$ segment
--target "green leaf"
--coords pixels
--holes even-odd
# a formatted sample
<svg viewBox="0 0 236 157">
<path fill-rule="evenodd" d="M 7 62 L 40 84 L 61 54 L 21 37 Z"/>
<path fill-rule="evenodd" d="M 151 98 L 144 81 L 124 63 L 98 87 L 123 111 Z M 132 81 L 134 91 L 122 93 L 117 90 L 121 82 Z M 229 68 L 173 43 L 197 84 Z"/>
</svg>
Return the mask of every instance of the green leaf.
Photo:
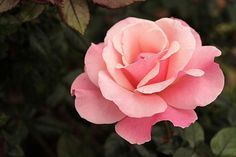
<svg viewBox="0 0 236 157">
<path fill-rule="evenodd" d="M 6 124 L 6 123 L 9 119 L 10 118 L 3 113 L 0 113 L 0 127 Z"/>
<path fill-rule="evenodd" d="M 212 139 L 210 145 L 211 143 L 211 148 L 214 154 L 221 157 L 228 156 L 226 157 L 231 157 L 236 156 L 236 129 L 235 127 L 233 128 L 225 128 L 219 131 Z"/>
<path fill-rule="evenodd" d="M 20 9 L 20 11 L 17 16 L 20 21 L 25 22 L 32 20 L 36 18 L 42 13 L 45 8 L 45 6 L 43 5 L 28 1 L 25 3 L 24 3 Z"/>
<path fill-rule="evenodd" d="M 104 6 L 111 8 L 117 8 L 126 6 L 131 4 L 135 2 L 142 1 L 146 1 L 144 0 L 93 0 L 93 2 L 101 5 Z"/>
<path fill-rule="evenodd" d="M 203 129 L 199 123 L 196 122 L 189 127 L 184 130 L 183 134 L 183 138 L 189 143 L 191 147 L 195 147 L 198 143 L 204 141 L 204 133 Z"/>
<path fill-rule="evenodd" d="M 174 154 L 173 157 L 197 157 L 197 153 L 196 155 L 193 150 L 190 148 L 181 148 L 183 147 L 179 148 Z"/>
<path fill-rule="evenodd" d="M 15 16 L 11 15 L 7 15 L 9 14 L 2 16 L 0 16 L 0 36 L 3 35 L 9 35 L 17 31 L 20 26 L 21 23 L 20 22 Z"/>
<path fill-rule="evenodd" d="M 16 6 L 19 2 L 21 0 L 0 0 L 0 13 L 4 12 L 11 9 Z"/>
<path fill-rule="evenodd" d="M 58 157 L 79 157 L 80 151 L 80 143 L 76 137 L 72 135 L 62 135 L 59 140 L 57 145 L 57 149 Z"/>
<path fill-rule="evenodd" d="M 232 126 L 236 126 L 236 108 L 232 108 L 234 109 L 230 110 L 228 116 L 228 120 Z"/>
<path fill-rule="evenodd" d="M 19 145 L 15 145 L 17 146 L 14 146 L 10 148 L 9 149 L 7 153 L 9 157 L 24 157 L 24 152 L 20 146 Z"/>
<path fill-rule="evenodd" d="M 62 19 L 70 26 L 81 33 L 81 34 L 85 34 L 84 33 L 89 22 L 90 16 L 89 11 L 86 0 L 64 0 L 63 4 L 64 5 L 60 7 L 61 15 Z"/>
</svg>

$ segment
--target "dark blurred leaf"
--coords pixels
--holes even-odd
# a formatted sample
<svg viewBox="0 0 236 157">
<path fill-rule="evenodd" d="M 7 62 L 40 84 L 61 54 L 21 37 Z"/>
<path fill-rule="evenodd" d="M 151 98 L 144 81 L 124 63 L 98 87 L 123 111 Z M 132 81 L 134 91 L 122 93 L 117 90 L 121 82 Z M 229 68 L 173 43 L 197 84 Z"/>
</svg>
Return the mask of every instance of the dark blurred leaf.
<svg viewBox="0 0 236 157">
<path fill-rule="evenodd" d="M 53 4 L 62 4 L 62 1 L 64 0 L 34 0 L 35 2 L 42 3 L 46 3 L 51 2 Z"/>
<path fill-rule="evenodd" d="M 197 148 L 194 149 L 196 153 L 199 157 L 213 157 L 214 156 L 211 150 L 209 145 L 205 143 L 201 142 L 195 147 Z"/>
<path fill-rule="evenodd" d="M 230 157 L 236 156 L 236 128 L 225 128 L 221 130 L 212 138 L 210 145 L 211 143 L 211 148 L 214 154 L 221 157 L 225 156 Z"/>
<path fill-rule="evenodd" d="M 0 0 L 0 13 L 11 9 L 16 6 L 19 2 L 21 0 Z"/>
<path fill-rule="evenodd" d="M 64 132 L 69 132 L 70 130 L 68 126 L 64 122 L 59 120 L 52 116 L 47 115 L 39 117 L 35 123 L 35 128 L 40 132 L 47 134 L 60 134 Z"/>
<path fill-rule="evenodd" d="M 20 21 L 25 22 L 32 20 L 38 17 L 43 11 L 45 7 L 44 5 L 39 4 L 32 2 L 28 1 L 24 3 L 23 4 L 20 9 L 20 11 L 17 15 L 17 17 L 18 17 Z"/>
<path fill-rule="evenodd" d="M 20 146 L 18 145 L 15 146 L 10 148 L 9 149 L 7 153 L 8 156 L 11 157 L 23 157 L 24 156 L 24 152 Z"/>
<path fill-rule="evenodd" d="M 90 17 L 88 8 L 86 0 L 64 0 L 63 5 L 60 7 L 61 15 L 64 21 L 70 26 L 76 30 L 83 34 L 84 33 L 89 22 Z"/>
<path fill-rule="evenodd" d="M 57 145 L 57 149 L 58 157 L 79 157 L 81 156 L 80 149 L 80 143 L 76 137 L 72 135 L 62 135 L 59 140 Z"/>
<path fill-rule="evenodd" d="M 178 144 L 176 137 L 178 137 L 173 135 L 176 134 L 177 130 L 178 129 L 173 128 L 173 125 L 170 123 L 166 122 L 164 124 L 166 125 L 162 126 L 154 126 L 152 132 L 153 136 L 152 138 L 156 145 L 156 147 L 157 151 L 162 152 L 164 154 L 168 155 L 172 155 L 179 147 L 179 142 Z"/>
<path fill-rule="evenodd" d="M 15 32 L 19 28 L 20 24 L 20 22 L 15 16 L 9 15 L 3 15 L 5 16 L 0 16 L 0 35 L 8 35 Z"/>
<path fill-rule="evenodd" d="M 129 157 L 133 156 L 138 157 L 153 157 L 156 155 L 152 152 L 151 152 L 144 147 L 145 146 L 139 145 L 132 145 L 127 142 L 116 134 L 111 134 L 107 140 L 106 139 L 105 148 L 105 156 L 108 157 Z"/>
<path fill-rule="evenodd" d="M 184 139 L 189 142 L 189 143 L 191 147 L 195 147 L 199 142 L 204 141 L 204 132 L 200 124 L 196 122 L 195 123 L 188 127 L 189 128 L 184 129 L 183 136 Z"/>
<path fill-rule="evenodd" d="M 143 145 L 135 145 L 135 147 L 140 156 L 141 157 L 154 157 L 157 156 L 153 153 L 152 153 L 146 149 Z"/>
<path fill-rule="evenodd" d="M 54 91 L 49 97 L 47 101 L 47 102 L 50 106 L 54 106 L 58 104 L 62 99 L 63 101 L 63 99 L 69 92 L 69 91 L 64 85 L 60 84 L 58 85 L 57 86 Z"/>
<path fill-rule="evenodd" d="M 6 125 L 6 123 L 9 119 L 10 118 L 3 113 L 0 113 L 0 127 L 4 125 L 5 123 Z"/>
<path fill-rule="evenodd" d="M 113 156 L 120 157 L 128 157 L 129 149 L 126 142 L 117 135 L 115 134 L 111 134 L 113 135 L 110 135 L 105 144 L 105 156 L 108 157 L 115 157 Z"/>
<path fill-rule="evenodd" d="M 98 4 L 104 6 L 111 8 L 117 8 L 126 6 L 135 2 L 142 1 L 146 1 L 144 0 L 93 0 L 93 2 Z"/>
<path fill-rule="evenodd" d="M 229 109 L 228 120 L 232 126 L 236 126 L 236 108 L 234 108 L 230 110 Z"/>
<path fill-rule="evenodd" d="M 195 154 L 193 150 L 190 148 L 180 148 L 174 153 L 173 157 L 198 157 L 197 154 Z"/>
</svg>

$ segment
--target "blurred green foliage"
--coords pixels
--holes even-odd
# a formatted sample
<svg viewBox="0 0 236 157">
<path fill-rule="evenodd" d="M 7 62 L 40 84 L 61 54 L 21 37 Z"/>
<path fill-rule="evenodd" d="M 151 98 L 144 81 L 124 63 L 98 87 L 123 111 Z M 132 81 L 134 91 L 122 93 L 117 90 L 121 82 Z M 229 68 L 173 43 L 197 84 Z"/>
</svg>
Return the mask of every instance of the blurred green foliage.
<svg viewBox="0 0 236 157">
<path fill-rule="evenodd" d="M 27 1 L 27 10 L 25 5 L 19 5 L 10 11 L 0 14 L 0 143 L 0 157 L 120 157 L 217 157 L 236 157 L 236 151 L 236 44 L 236 1 L 232 0 L 146 0 L 146 2 L 135 3 L 126 7 L 117 9 L 109 9 L 100 7 L 88 1 L 90 12 L 90 22 L 84 35 L 69 27 L 60 20 L 57 7 L 50 4 L 38 4 Z M 91 42 L 102 42 L 107 30 L 118 21 L 128 16 L 133 16 L 152 20 L 156 20 L 162 17 L 174 17 L 183 19 L 200 33 L 204 45 L 214 45 L 221 49 L 223 54 L 217 59 L 224 71 L 226 78 L 226 85 L 222 94 L 213 104 L 203 108 L 196 108 L 199 118 L 198 122 L 186 129 L 174 128 L 169 122 L 162 122 L 153 127 L 152 141 L 141 146 L 131 145 L 115 134 L 113 125 L 94 125 L 80 118 L 75 110 L 73 99 L 70 95 L 70 86 L 74 78 L 83 71 L 83 58 Z"/>
</svg>

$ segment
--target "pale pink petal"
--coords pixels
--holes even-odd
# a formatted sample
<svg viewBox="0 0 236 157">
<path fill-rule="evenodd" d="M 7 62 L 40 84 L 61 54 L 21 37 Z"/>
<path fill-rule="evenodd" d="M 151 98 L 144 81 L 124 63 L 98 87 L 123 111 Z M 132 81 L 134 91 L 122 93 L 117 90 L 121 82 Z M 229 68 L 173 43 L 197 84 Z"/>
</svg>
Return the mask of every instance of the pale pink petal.
<svg viewBox="0 0 236 157">
<path fill-rule="evenodd" d="M 128 27 L 130 27 L 130 25 L 133 25 L 137 23 L 145 21 L 143 20 L 145 19 L 141 19 L 132 17 L 129 17 L 125 19 L 120 21 L 114 25 L 108 30 L 104 41 L 105 41 L 106 44 L 107 42 L 107 41 L 112 39 L 113 37 L 121 32 Z"/>
<path fill-rule="evenodd" d="M 142 27 L 137 33 L 139 33 L 140 37 L 138 39 L 140 46 L 141 51 L 144 52 L 152 52 L 157 53 L 163 51 L 166 47 L 167 49 L 168 43 L 169 45 L 168 40 L 166 36 L 162 30 L 158 27 L 155 27 L 155 28 L 147 30 L 148 31 L 142 30 L 141 31 Z M 133 27 L 129 29 L 135 29 Z M 138 28 L 140 28 L 139 26 Z"/>
<path fill-rule="evenodd" d="M 202 69 L 206 67 L 210 64 L 214 62 L 214 58 L 221 55 L 221 51 L 215 47 L 213 46 L 203 46 L 197 49 L 196 50 L 193 54 L 192 58 L 191 59 L 185 68 L 185 71 L 189 69 Z"/>
<path fill-rule="evenodd" d="M 117 51 L 118 52 L 121 54 L 123 54 L 122 45 L 122 38 L 123 34 L 122 32 L 126 29 L 138 23 L 142 22 L 147 21 L 147 20 L 131 17 L 125 19 L 120 21 L 110 28 L 107 33 L 104 41 L 106 43 L 108 43 L 108 41 L 112 41 L 112 43 L 114 47 Z"/>
<path fill-rule="evenodd" d="M 141 86 L 137 86 L 139 87 L 135 90 L 138 91 L 144 94 L 150 94 L 160 92 L 165 89 L 170 85 L 178 78 L 185 75 L 191 75 L 189 76 L 199 77 L 203 76 L 205 72 L 203 70 L 199 69 L 190 69 L 186 71 L 182 71 L 177 74 L 178 75 L 172 76 L 172 77 L 168 79 L 157 83 L 152 83 L 147 85 Z"/>
<path fill-rule="evenodd" d="M 173 84 L 158 94 L 168 103 L 168 104 L 174 107 L 184 109 L 193 109 L 197 107 L 195 106 L 205 106 L 210 103 L 214 101 L 221 92 L 223 90 L 224 82 L 224 76 L 218 64 L 214 63 L 211 63 L 203 69 L 201 69 L 205 72 L 203 76 L 199 77 L 192 76 L 188 75 L 186 75 L 180 78 Z"/>
<path fill-rule="evenodd" d="M 145 52 L 152 53 L 158 53 L 164 49 L 165 49 L 168 44 L 168 42 L 167 38 L 162 30 L 153 22 L 148 21 L 150 22 L 146 22 L 138 23 L 135 25 L 124 30 L 122 40 L 122 45 L 124 57 L 125 57 L 128 63 L 132 63 L 136 60 L 140 53 L 147 53 Z"/>
<path fill-rule="evenodd" d="M 190 124 L 195 122 L 197 120 L 197 116 L 194 110 L 188 110 L 176 109 L 169 106 L 168 106 L 166 110 L 163 112 L 155 115 L 151 117 L 139 118 L 133 118 L 127 117 L 118 122 L 115 127 L 117 134 L 118 134 L 123 138 L 132 144 L 142 144 L 151 140 L 151 132 L 152 126 L 161 121 L 170 121 L 175 126 L 184 128 L 189 126 Z"/>
<path fill-rule="evenodd" d="M 193 123 L 197 120 L 197 115 L 194 110 L 188 110 L 178 109 L 168 106 L 165 112 L 157 114 L 154 116 L 153 117 L 153 122 L 155 123 L 166 120 L 172 122 L 173 125 L 176 126 L 183 128 L 187 127 Z"/>
<path fill-rule="evenodd" d="M 199 69 L 190 69 L 184 72 L 186 73 L 186 74 L 197 77 L 203 76 L 205 72 L 203 70 Z"/>
<path fill-rule="evenodd" d="M 151 133 L 152 123 L 151 118 L 133 118 L 127 117 L 123 119 L 116 124 L 115 129 L 117 133 L 118 134 L 123 138 L 132 144 L 142 144 L 151 140 Z"/>
<path fill-rule="evenodd" d="M 97 45 L 93 44 L 91 44 L 91 45 L 87 51 L 85 58 L 85 70 L 88 76 L 92 83 L 93 82 L 97 87 L 98 85 L 98 73 L 100 70 L 104 70 L 106 67 L 102 57 L 103 47 L 104 49 L 104 45 L 105 44 L 101 43 Z"/>
<path fill-rule="evenodd" d="M 130 117 L 134 117 L 136 118 L 152 116 L 152 115 L 165 111 L 166 107 L 167 107 L 166 103 L 162 100 L 162 98 L 157 95 L 144 95 L 137 93 L 133 92 L 123 88 L 116 83 L 104 72 L 100 72 L 99 75 L 99 86 L 101 90 L 102 94 L 105 98 L 114 102 L 119 108 L 123 113 Z"/>
<path fill-rule="evenodd" d="M 144 78 L 143 76 L 143 78 L 139 83 L 137 86 L 138 87 L 140 87 L 144 85 L 150 81 L 148 80 L 150 80 L 156 76 L 160 71 L 160 63 L 158 63 L 153 67 L 154 68 L 150 70 L 148 74 L 147 72 L 147 76 L 146 74 Z"/>
<path fill-rule="evenodd" d="M 140 87 L 136 89 L 138 91 L 144 94 L 151 94 L 159 92 L 165 89 L 166 88 L 172 83 L 176 80 L 177 76 L 175 76 L 167 80 L 160 82 L 156 83 L 143 86 Z"/>
<path fill-rule="evenodd" d="M 74 81 L 71 88 L 72 94 L 76 96 L 75 102 L 75 106 L 77 111 L 81 117 L 93 123 L 100 124 L 108 124 L 116 122 L 120 120 L 125 117 L 125 116 L 112 101 L 106 100 L 102 95 L 100 91 L 89 79 L 86 73 L 83 73 L 78 76 Z"/>
<path fill-rule="evenodd" d="M 106 65 L 107 69 L 109 73 L 116 82 L 117 83 L 123 87 L 127 89 L 132 90 L 134 89 L 133 85 L 131 84 L 124 74 L 121 69 L 117 68 L 117 65 L 121 63 L 122 63 L 122 59 L 119 53 L 115 50 L 110 42 L 108 42 L 108 43 L 104 49 L 103 50 L 103 58 Z"/>
<path fill-rule="evenodd" d="M 138 83 L 142 80 L 144 76 L 148 74 L 154 68 L 158 61 L 158 58 L 154 56 L 150 57 L 147 57 L 138 59 L 137 61 L 129 65 L 121 67 L 126 75 L 135 87 L 136 87 Z"/>
<path fill-rule="evenodd" d="M 192 33 L 196 41 L 196 46 L 197 48 L 202 46 L 202 42 L 199 34 L 192 28 L 184 21 L 180 19 L 175 18 L 176 21 L 177 19 L 180 23 L 181 21 L 181 23 L 183 26 L 187 26 L 190 27 Z"/>
<path fill-rule="evenodd" d="M 168 58 L 179 51 L 180 47 L 180 45 L 177 41 L 173 41 L 170 45 L 170 46 L 166 54 L 165 53 L 163 57 L 161 57 L 161 60 L 164 60 Z"/>
<path fill-rule="evenodd" d="M 165 33 L 168 38 L 169 42 L 170 43 L 174 41 L 178 41 L 180 48 L 178 52 L 173 55 L 169 58 L 169 66 L 168 70 L 167 77 L 168 78 L 173 75 L 174 75 L 183 69 L 187 64 L 191 58 L 194 51 L 196 47 L 196 41 L 191 31 L 190 27 L 186 26 L 184 26 L 177 20 L 176 20 L 169 18 L 163 18 L 157 21 L 156 22 L 156 23 Z"/>
</svg>

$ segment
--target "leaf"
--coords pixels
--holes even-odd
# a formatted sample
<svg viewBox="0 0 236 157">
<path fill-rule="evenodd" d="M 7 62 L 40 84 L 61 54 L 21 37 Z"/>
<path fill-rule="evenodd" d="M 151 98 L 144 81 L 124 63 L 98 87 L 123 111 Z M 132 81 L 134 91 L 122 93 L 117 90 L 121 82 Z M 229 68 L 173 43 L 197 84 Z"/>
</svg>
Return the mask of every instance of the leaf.
<svg viewBox="0 0 236 157">
<path fill-rule="evenodd" d="M 72 135 L 62 135 L 59 140 L 57 145 L 57 149 L 58 157 L 79 157 L 80 151 L 80 143 L 76 137 Z"/>
<path fill-rule="evenodd" d="M 197 153 L 196 155 L 193 150 L 190 148 L 184 148 L 183 147 L 179 148 L 174 154 L 173 157 L 197 157 Z"/>
<path fill-rule="evenodd" d="M 214 154 L 218 156 L 224 156 L 231 157 L 236 156 L 236 128 L 234 127 L 235 128 L 231 127 L 233 128 L 225 128 L 219 131 L 212 139 L 210 144 L 211 146 L 211 148 Z"/>
<path fill-rule="evenodd" d="M 43 11 L 45 7 L 44 6 L 44 5 L 31 2 L 27 2 L 23 4 L 20 11 L 17 16 L 20 21 L 25 22 L 32 20 L 38 17 Z"/>
<path fill-rule="evenodd" d="M 90 16 L 89 11 L 86 0 L 64 0 L 63 4 L 60 8 L 61 14 L 62 19 L 71 27 L 78 31 L 83 35 L 89 22 Z"/>
<path fill-rule="evenodd" d="M 7 15 L 9 14 L 2 16 L 0 16 L 0 36 L 3 35 L 10 35 L 12 33 L 16 32 L 20 26 L 21 23 L 20 22 L 15 16 L 11 15 Z"/>
<path fill-rule="evenodd" d="M 0 113 L 0 127 L 6 124 L 9 119 L 9 117 L 5 114 L 4 113 Z"/>
<path fill-rule="evenodd" d="M 49 2 L 53 4 L 59 5 L 62 4 L 62 0 L 34 0 L 35 2 L 42 3 L 49 3 Z"/>
<path fill-rule="evenodd" d="M 200 124 L 196 122 L 189 127 L 184 130 L 183 134 L 183 138 L 187 141 L 188 141 L 191 147 L 195 147 L 199 142 L 204 141 L 204 132 Z"/>
<path fill-rule="evenodd" d="M 132 4 L 132 3 L 142 1 L 146 1 L 144 0 L 93 0 L 93 2 L 98 4 L 104 6 L 111 8 L 117 8 L 126 6 Z"/>
<path fill-rule="evenodd" d="M 21 0 L 0 0 L 0 13 L 4 12 L 11 9 L 16 6 L 19 2 Z"/>
<path fill-rule="evenodd" d="M 234 109 L 230 110 L 228 116 L 228 120 L 232 126 L 236 126 L 236 108 L 232 108 Z"/>
</svg>

